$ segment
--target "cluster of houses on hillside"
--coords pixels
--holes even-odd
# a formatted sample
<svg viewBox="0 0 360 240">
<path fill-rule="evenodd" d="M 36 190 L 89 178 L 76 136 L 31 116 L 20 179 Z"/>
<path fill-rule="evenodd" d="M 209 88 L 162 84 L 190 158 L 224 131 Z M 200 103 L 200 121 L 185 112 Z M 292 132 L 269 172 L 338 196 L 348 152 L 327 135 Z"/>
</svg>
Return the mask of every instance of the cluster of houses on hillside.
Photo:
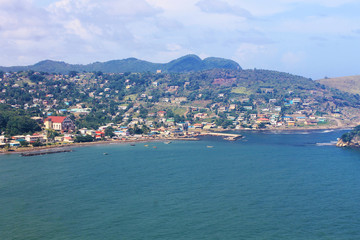
<svg viewBox="0 0 360 240">
<path fill-rule="evenodd" d="M 250 95 L 243 93 L 217 91 L 210 97 L 205 98 L 206 91 L 197 90 L 196 94 L 185 92 L 191 82 L 186 82 L 180 87 L 165 79 L 152 79 L 147 88 L 137 88 L 136 78 L 131 80 L 124 77 L 123 82 L 125 89 L 115 88 L 117 81 L 109 80 L 93 73 L 82 73 L 75 76 L 56 75 L 46 75 L 42 81 L 29 82 L 29 78 L 15 73 L 6 73 L 0 81 L 4 84 L 0 89 L 0 102 L 7 103 L 13 107 L 26 109 L 35 108 L 47 118 L 36 117 L 32 118 L 42 124 L 44 131 L 40 134 L 21 136 L 13 136 L 9 139 L 4 136 L 0 136 L 0 143 L 4 144 L 21 145 L 22 140 L 32 144 L 50 142 L 73 142 L 77 135 L 90 136 L 97 140 L 106 139 L 105 130 L 111 127 L 115 139 L 125 139 L 131 137 L 132 129 L 136 126 L 146 126 L 149 130 L 146 136 L 185 136 L 194 132 L 211 130 L 236 129 L 255 129 L 264 128 L 277 129 L 307 126 L 316 126 L 327 122 L 332 119 L 339 119 L 346 118 L 346 112 L 332 101 L 321 89 L 298 93 L 287 92 L 286 95 L 276 95 L 274 89 L 270 87 L 261 87 L 259 93 Z M 97 129 L 77 129 L 72 119 L 83 121 L 89 113 L 91 117 L 106 116 L 106 122 L 111 122 Z M 232 85 L 237 79 L 214 79 L 214 84 L 224 84 Z M 27 95 L 21 102 L 14 98 L 10 97 L 12 91 L 20 96 Z M 55 136 L 50 136 L 48 129 L 56 132 Z M 137 134 L 135 137 L 144 137 Z"/>
</svg>

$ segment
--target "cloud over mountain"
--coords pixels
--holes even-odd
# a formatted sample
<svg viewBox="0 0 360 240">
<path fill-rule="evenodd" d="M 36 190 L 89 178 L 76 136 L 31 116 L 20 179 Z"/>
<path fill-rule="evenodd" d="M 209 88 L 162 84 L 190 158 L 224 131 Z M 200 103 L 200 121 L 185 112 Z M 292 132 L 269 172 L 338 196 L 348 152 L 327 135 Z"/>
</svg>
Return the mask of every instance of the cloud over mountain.
<svg viewBox="0 0 360 240">
<path fill-rule="evenodd" d="M 63 60 L 72 63 L 85 63 L 132 57 L 158 62 L 165 62 L 184 55 L 194 53 L 202 57 L 218 56 L 235 60 L 245 67 L 267 68 L 288 71 L 307 76 L 336 75 L 351 75 L 357 72 L 348 72 L 355 67 L 354 63 L 357 56 L 353 48 L 358 48 L 360 21 L 358 13 L 360 2 L 353 0 L 277 0 L 273 1 L 263 0 L 246 1 L 228 0 L 185 0 L 181 1 L 159 0 L 99 0 L 44 0 L 40 1 L 30 0 L 0 0 L 0 43 L 2 47 L 0 65 L 27 65 L 45 59 Z M 301 59 L 296 68 L 291 67 L 283 62 L 284 55 L 301 51 Z M 331 63 L 318 65 L 325 55 L 327 59 L 334 56 Z M 339 60 L 345 57 L 352 60 L 347 63 Z M 325 39 L 327 44 L 320 44 L 319 39 Z"/>
</svg>

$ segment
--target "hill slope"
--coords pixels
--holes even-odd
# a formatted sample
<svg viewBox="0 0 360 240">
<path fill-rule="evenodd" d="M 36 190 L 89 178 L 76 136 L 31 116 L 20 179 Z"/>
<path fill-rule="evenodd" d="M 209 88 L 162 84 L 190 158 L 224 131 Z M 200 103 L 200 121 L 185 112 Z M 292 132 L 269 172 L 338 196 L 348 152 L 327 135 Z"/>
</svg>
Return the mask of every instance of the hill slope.
<svg viewBox="0 0 360 240">
<path fill-rule="evenodd" d="M 334 78 L 330 78 L 318 80 L 316 81 L 326 86 L 333 88 L 338 89 L 342 91 L 354 94 L 360 94 L 360 75 L 356 75 L 358 76 L 351 76 Z"/>
<path fill-rule="evenodd" d="M 84 65 L 69 64 L 64 62 L 48 60 L 42 61 L 33 65 L 27 66 L 0 67 L 0 70 L 11 72 L 24 71 L 31 70 L 41 72 L 58 73 L 67 74 L 69 71 L 88 72 L 100 71 L 106 73 L 136 72 L 155 72 L 160 69 L 164 72 L 190 72 L 214 69 L 232 69 L 240 70 L 241 68 L 239 64 L 232 60 L 220 58 L 208 58 L 201 60 L 197 55 L 187 55 L 164 64 L 160 63 L 154 63 L 134 58 L 130 58 L 121 60 L 115 60 L 104 62 L 100 62 Z"/>
</svg>

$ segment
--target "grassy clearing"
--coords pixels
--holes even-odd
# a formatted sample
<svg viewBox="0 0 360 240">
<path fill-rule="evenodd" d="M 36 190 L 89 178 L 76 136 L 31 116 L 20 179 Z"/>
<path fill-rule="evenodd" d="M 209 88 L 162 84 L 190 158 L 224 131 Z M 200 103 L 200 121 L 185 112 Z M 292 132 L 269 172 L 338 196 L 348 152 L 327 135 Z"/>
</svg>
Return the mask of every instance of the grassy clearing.
<svg viewBox="0 0 360 240">
<path fill-rule="evenodd" d="M 185 108 L 174 107 L 176 108 L 172 109 L 175 115 L 176 114 L 177 114 L 181 116 L 181 115 L 185 115 L 183 114 L 188 110 Z"/>
<path fill-rule="evenodd" d="M 236 88 L 232 88 L 231 92 L 234 93 L 239 94 L 243 94 L 250 95 L 251 93 L 251 91 L 249 91 L 244 87 L 234 87 Z"/>
<path fill-rule="evenodd" d="M 128 95 L 123 98 L 126 100 L 130 99 L 129 98 L 133 101 L 135 101 L 137 97 L 137 94 L 131 94 L 133 95 Z"/>
<path fill-rule="evenodd" d="M 331 78 L 318 80 L 318 82 L 325 85 L 329 87 L 335 88 L 349 93 L 356 94 L 360 94 L 360 75 L 358 75 L 356 76 L 341 77 L 335 78 Z"/>
</svg>

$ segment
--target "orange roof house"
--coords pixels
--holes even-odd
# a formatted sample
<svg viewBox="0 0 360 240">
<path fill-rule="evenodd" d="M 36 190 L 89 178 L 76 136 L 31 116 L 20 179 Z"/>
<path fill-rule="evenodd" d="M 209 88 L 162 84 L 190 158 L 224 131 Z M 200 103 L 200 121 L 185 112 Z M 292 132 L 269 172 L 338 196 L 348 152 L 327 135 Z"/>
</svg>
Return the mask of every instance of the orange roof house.
<svg viewBox="0 0 360 240">
<path fill-rule="evenodd" d="M 270 121 L 268 120 L 270 119 L 266 118 L 261 117 L 263 118 L 258 118 L 256 122 L 259 123 L 267 123 Z"/>
<path fill-rule="evenodd" d="M 75 125 L 73 121 L 68 117 L 62 116 L 48 116 L 44 121 L 44 125 L 46 129 L 48 129 L 65 132 L 71 132 L 75 130 Z"/>
</svg>

